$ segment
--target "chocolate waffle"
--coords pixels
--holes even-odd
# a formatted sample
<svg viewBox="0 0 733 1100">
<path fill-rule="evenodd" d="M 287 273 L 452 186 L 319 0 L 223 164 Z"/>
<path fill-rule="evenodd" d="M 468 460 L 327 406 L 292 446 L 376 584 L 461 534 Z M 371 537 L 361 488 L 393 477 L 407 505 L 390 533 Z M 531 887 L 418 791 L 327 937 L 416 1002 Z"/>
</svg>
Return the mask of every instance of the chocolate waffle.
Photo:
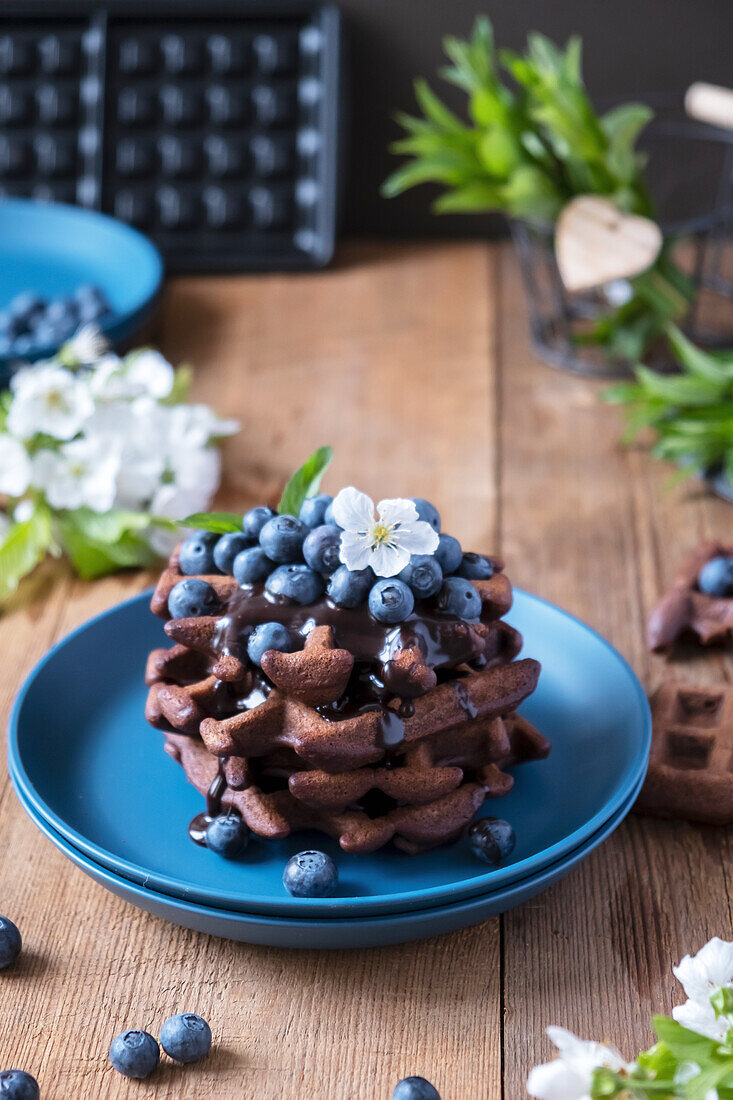
<svg viewBox="0 0 733 1100">
<path fill-rule="evenodd" d="M 172 647 L 152 651 L 147 664 L 147 721 L 165 732 L 166 750 L 183 767 L 190 782 L 207 798 L 206 810 L 191 824 L 191 836 L 200 841 L 210 818 L 228 806 L 237 809 L 253 833 L 276 839 L 302 829 L 316 829 L 336 838 L 346 852 L 370 852 L 389 842 L 412 854 L 456 838 L 486 798 L 504 795 L 513 785 L 507 766 L 547 756 L 550 744 L 514 710 L 536 687 L 540 666 L 531 659 L 517 660 L 522 637 L 501 619 L 511 605 L 511 588 L 500 561 L 493 559 L 493 576 L 473 582 L 483 601 L 480 621 L 465 621 L 439 612 L 420 599 L 406 621 L 391 625 L 376 622 L 364 609 L 338 608 L 325 598 L 305 606 L 290 601 L 274 602 L 258 584 L 240 588 L 230 576 L 202 576 L 215 590 L 223 607 L 221 615 L 169 619 L 167 598 L 182 576 L 176 552 L 157 585 L 151 607 L 163 619 Z M 255 626 L 276 619 L 302 641 L 294 652 L 266 651 L 258 669 L 247 659 L 246 638 Z"/>
<path fill-rule="evenodd" d="M 687 635 L 692 635 L 705 645 L 724 641 L 733 634 L 733 598 L 709 596 L 700 591 L 697 585 L 697 579 L 701 569 L 707 562 L 716 557 L 733 555 L 733 543 L 703 542 L 688 555 L 676 575 L 670 588 L 662 597 L 650 615 L 647 628 L 647 641 L 650 649 L 660 651 L 670 649 L 677 640 Z"/>
<path fill-rule="evenodd" d="M 680 818 L 719 825 L 733 824 L 733 688 L 691 688 L 677 683 L 666 683 L 660 687 L 652 699 L 653 738 L 647 777 L 636 807 L 640 811 L 663 817 Z"/>
</svg>

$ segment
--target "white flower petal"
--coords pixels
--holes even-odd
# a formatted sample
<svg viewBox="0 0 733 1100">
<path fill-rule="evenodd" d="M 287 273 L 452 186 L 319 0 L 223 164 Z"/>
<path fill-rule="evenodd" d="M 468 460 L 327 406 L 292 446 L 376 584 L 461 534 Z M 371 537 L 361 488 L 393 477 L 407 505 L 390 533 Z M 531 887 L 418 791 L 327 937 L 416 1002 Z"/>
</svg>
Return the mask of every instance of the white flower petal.
<svg viewBox="0 0 733 1100">
<path fill-rule="evenodd" d="M 20 497 L 29 486 L 31 475 L 31 462 L 25 447 L 18 439 L 7 435 L 0 435 L 0 493 L 13 497 Z"/>
<path fill-rule="evenodd" d="M 372 548 L 369 539 L 351 530 L 344 530 L 341 536 L 339 559 L 351 570 L 355 571 L 365 568 L 371 564 Z"/>
<path fill-rule="evenodd" d="M 78 332 L 68 341 L 63 346 L 61 352 L 62 357 L 68 362 L 75 365 L 81 365 L 92 364 L 103 356 L 110 346 L 106 338 L 101 332 L 98 326 L 93 324 L 87 324 L 80 328 Z"/>
<path fill-rule="evenodd" d="M 724 1019 L 716 1019 L 714 1010 L 710 1004 L 705 1004 L 695 1000 L 688 1000 L 686 1003 L 673 1009 L 673 1018 L 684 1027 L 713 1039 L 722 1041 L 727 1031 L 727 1025 Z"/>
<path fill-rule="evenodd" d="M 589 1092 L 590 1081 L 584 1078 L 559 1058 L 554 1061 L 533 1068 L 529 1075 L 526 1086 L 529 1095 L 540 1100 L 590 1100 Z"/>
<path fill-rule="evenodd" d="M 117 474 L 119 467 L 119 454 L 102 440 L 94 439 L 79 439 L 63 446 L 56 452 L 42 450 L 35 455 L 33 463 L 33 484 L 44 492 L 50 505 L 58 509 L 72 509 L 87 507 L 98 512 L 105 512 L 112 508 L 115 499 Z"/>
<path fill-rule="evenodd" d="M 332 510 L 336 524 L 345 529 L 353 529 L 357 531 L 365 531 L 374 523 L 374 504 L 371 498 L 354 487 L 350 486 L 341 490 L 334 499 Z"/>
<path fill-rule="evenodd" d="M 377 513 L 381 522 L 390 527 L 401 525 L 412 526 L 418 522 L 418 514 L 413 501 L 402 498 L 393 498 L 380 501 L 377 506 Z"/>
<path fill-rule="evenodd" d="M 439 544 L 439 535 L 427 522 L 418 520 L 409 527 L 401 528 L 397 533 L 401 545 L 412 554 L 433 554 Z"/>
<path fill-rule="evenodd" d="M 213 497 L 220 484 L 221 472 L 221 458 L 219 453 L 215 448 L 209 447 L 191 449 L 182 449 L 173 458 L 171 465 L 175 486 L 184 489 L 196 490 L 208 497 Z"/>
<path fill-rule="evenodd" d="M 373 549 L 367 563 L 371 566 L 377 576 L 385 578 L 395 576 L 408 564 L 410 557 L 410 552 L 400 545 L 391 545 L 387 543 L 380 543 Z"/>
<path fill-rule="evenodd" d="M 733 943 L 714 937 L 694 956 L 685 956 L 677 967 L 673 969 L 674 976 L 681 982 L 688 998 L 708 1003 L 711 995 L 718 988 L 733 984 Z"/>
<path fill-rule="evenodd" d="M 13 520 L 17 523 L 27 522 L 33 515 L 36 507 L 33 500 L 25 499 L 18 502 L 13 513 Z"/>
<path fill-rule="evenodd" d="M 140 388 L 140 392 L 144 392 L 157 399 L 166 398 L 172 391 L 174 380 L 174 370 L 170 363 L 157 351 L 150 349 L 145 349 L 129 357 L 125 364 L 125 376 L 129 383 Z"/>
</svg>

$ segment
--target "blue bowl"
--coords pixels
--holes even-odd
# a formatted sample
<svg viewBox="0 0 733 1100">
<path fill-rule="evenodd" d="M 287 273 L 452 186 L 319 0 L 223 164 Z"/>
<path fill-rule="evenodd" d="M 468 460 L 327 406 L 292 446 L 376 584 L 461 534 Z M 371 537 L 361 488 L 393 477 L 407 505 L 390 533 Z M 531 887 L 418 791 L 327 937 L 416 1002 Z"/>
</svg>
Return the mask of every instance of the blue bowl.
<svg viewBox="0 0 733 1100">
<path fill-rule="evenodd" d="M 22 199 L 0 200 L 0 309 L 4 308 L 16 294 L 30 290 L 47 299 L 70 295 L 82 284 L 92 283 L 100 286 L 112 310 L 99 325 L 113 344 L 132 337 L 153 310 L 163 279 L 163 261 L 156 247 L 137 230 L 101 213 L 63 204 L 48 204 Z M 23 358 L 31 361 L 52 355 L 58 348 L 52 345 L 37 345 Z M 9 375 L 11 360 L 0 358 L 0 377 Z"/>
<path fill-rule="evenodd" d="M 178 925 L 214 936 L 261 945 L 307 949 L 336 949 L 373 947 L 411 941 L 450 932 L 479 923 L 519 905 L 556 883 L 606 839 L 616 829 L 633 805 L 643 782 L 643 776 L 631 791 L 626 801 L 602 827 L 573 852 L 533 875 L 485 895 L 429 908 L 393 914 L 374 914 L 360 917 L 312 918 L 307 914 L 290 918 L 226 910 L 170 897 L 151 888 L 135 884 L 96 863 L 72 845 L 54 829 L 19 792 L 20 801 L 33 821 L 54 845 L 87 875 L 116 896 L 147 912 Z"/>
<path fill-rule="evenodd" d="M 464 841 L 414 857 L 387 848 L 371 855 L 348 855 L 321 834 L 297 834 L 280 842 L 253 840 L 241 861 L 225 861 L 189 842 L 186 826 L 202 808 L 202 799 L 163 751 L 161 735 L 145 724 L 143 674 L 147 652 L 166 641 L 160 621 L 148 611 L 149 592 L 136 597 L 91 620 L 52 649 L 31 674 L 16 700 L 10 720 L 8 746 L 10 775 L 16 787 L 41 818 L 85 856 L 120 876 L 172 896 L 226 909 L 279 916 L 354 917 L 437 906 L 494 891 L 554 863 L 582 845 L 624 806 L 645 775 L 651 738 L 648 700 L 626 662 L 600 637 L 573 617 L 533 596 L 516 591 L 510 620 L 524 635 L 526 652 L 543 662 L 538 689 L 521 709 L 554 743 L 549 759 L 515 769 L 515 787 L 506 798 L 485 804 L 484 812 L 509 819 L 517 831 L 517 847 L 502 867 L 493 870 L 475 859 Z M 280 882 L 284 864 L 293 853 L 313 845 L 326 850 L 337 860 L 340 874 L 339 897 L 325 899 L 291 899 Z"/>
</svg>

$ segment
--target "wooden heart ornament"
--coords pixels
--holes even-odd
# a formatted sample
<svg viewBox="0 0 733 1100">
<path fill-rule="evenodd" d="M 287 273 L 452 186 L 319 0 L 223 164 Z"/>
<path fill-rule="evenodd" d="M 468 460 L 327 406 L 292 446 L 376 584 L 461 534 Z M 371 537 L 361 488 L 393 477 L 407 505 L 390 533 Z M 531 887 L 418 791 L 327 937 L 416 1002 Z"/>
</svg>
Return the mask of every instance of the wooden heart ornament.
<svg viewBox="0 0 733 1100">
<path fill-rule="evenodd" d="M 659 227 L 650 219 L 620 212 L 609 199 L 592 195 L 584 195 L 571 200 L 564 208 L 558 220 L 555 235 L 555 251 L 560 274 L 566 289 L 572 293 L 587 290 L 613 280 L 638 275 L 652 265 L 659 254 L 663 241 Z"/>
</svg>

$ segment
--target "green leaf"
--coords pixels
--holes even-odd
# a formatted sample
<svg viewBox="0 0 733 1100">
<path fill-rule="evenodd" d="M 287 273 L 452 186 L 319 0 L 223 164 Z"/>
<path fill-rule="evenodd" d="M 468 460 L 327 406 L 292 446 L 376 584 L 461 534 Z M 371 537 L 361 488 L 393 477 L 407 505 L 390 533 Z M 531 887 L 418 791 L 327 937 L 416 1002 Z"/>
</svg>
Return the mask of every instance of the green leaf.
<svg viewBox="0 0 733 1100">
<path fill-rule="evenodd" d="M 653 117 L 653 111 L 644 105 L 637 103 L 630 103 L 621 105 L 606 113 L 599 121 L 608 141 L 608 148 L 606 162 L 611 172 L 624 182 L 632 182 L 637 169 L 637 156 L 634 147 L 640 133 Z"/>
<path fill-rule="evenodd" d="M 464 128 L 461 122 L 440 100 L 430 88 L 426 81 L 422 79 L 417 79 L 414 84 L 416 98 L 426 117 L 431 120 L 442 129 L 449 131 L 459 131 Z"/>
<path fill-rule="evenodd" d="M 652 1047 L 638 1056 L 636 1061 L 641 1070 L 650 1075 L 656 1080 L 673 1080 L 678 1064 L 678 1060 L 663 1042 L 658 1042 Z"/>
<path fill-rule="evenodd" d="M 303 503 L 307 498 L 314 495 L 318 492 L 323 475 L 331 463 L 333 456 L 332 448 L 328 446 L 322 446 L 315 451 L 298 470 L 294 473 L 285 486 L 278 508 L 278 513 L 298 516 Z"/>
<path fill-rule="evenodd" d="M 181 527 L 198 529 L 220 534 L 242 532 L 242 516 L 236 513 L 222 512 L 214 512 L 212 513 L 196 513 L 176 522 Z"/>
<path fill-rule="evenodd" d="M 433 203 L 433 210 L 437 213 L 474 212 L 501 209 L 501 188 L 486 182 L 479 181 L 456 189 L 441 196 Z"/>
<path fill-rule="evenodd" d="M 45 506 L 39 504 L 29 519 L 13 525 L 0 546 L 0 601 L 5 600 L 17 587 L 20 581 L 39 564 L 54 545 L 49 511 Z"/>
<path fill-rule="evenodd" d="M 193 370 L 190 365 L 184 364 L 177 368 L 174 373 L 174 379 L 171 391 L 160 403 L 166 405 L 175 405 L 185 403 L 188 399 L 193 378 Z"/>
<path fill-rule="evenodd" d="M 717 383 L 729 384 L 733 388 L 733 363 L 727 363 L 695 346 L 676 326 L 669 324 L 665 330 L 666 334 L 672 348 L 682 365 L 698 377 Z"/>
<path fill-rule="evenodd" d="M 91 580 L 125 568 L 133 568 L 152 564 L 156 557 L 143 533 L 150 525 L 150 518 L 143 513 L 115 510 L 99 514 L 90 509 L 82 508 L 76 510 L 56 513 L 56 519 L 62 544 L 77 574 L 84 580 Z"/>
<path fill-rule="evenodd" d="M 722 1015 L 733 1015 L 733 986 L 718 988 L 710 998 L 710 1002 L 715 1012 L 716 1018 Z"/>
<path fill-rule="evenodd" d="M 653 1021 L 654 1029 L 659 1040 L 664 1043 L 672 1055 L 680 1061 L 704 1064 L 709 1060 L 717 1045 L 715 1041 L 688 1029 L 668 1017 L 660 1016 L 654 1016 Z"/>
</svg>

